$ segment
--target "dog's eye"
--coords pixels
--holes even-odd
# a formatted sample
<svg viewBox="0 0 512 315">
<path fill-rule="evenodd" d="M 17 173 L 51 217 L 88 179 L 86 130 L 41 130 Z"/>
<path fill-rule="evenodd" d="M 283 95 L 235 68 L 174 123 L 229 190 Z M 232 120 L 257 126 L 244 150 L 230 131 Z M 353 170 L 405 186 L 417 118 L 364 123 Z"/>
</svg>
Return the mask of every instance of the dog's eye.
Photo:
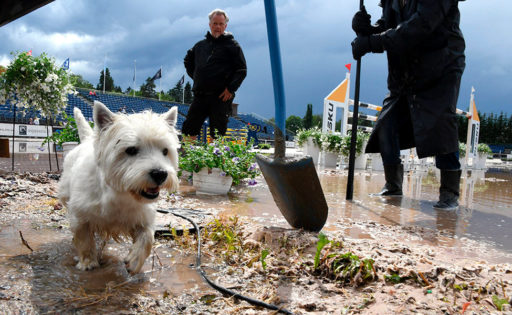
<svg viewBox="0 0 512 315">
<path fill-rule="evenodd" d="M 128 147 L 125 151 L 128 155 L 133 156 L 137 154 L 138 152 L 138 148 L 134 147 Z"/>
<path fill-rule="evenodd" d="M 162 152 L 164 156 L 167 156 L 168 152 L 168 149 L 166 148 L 164 148 Z"/>
</svg>

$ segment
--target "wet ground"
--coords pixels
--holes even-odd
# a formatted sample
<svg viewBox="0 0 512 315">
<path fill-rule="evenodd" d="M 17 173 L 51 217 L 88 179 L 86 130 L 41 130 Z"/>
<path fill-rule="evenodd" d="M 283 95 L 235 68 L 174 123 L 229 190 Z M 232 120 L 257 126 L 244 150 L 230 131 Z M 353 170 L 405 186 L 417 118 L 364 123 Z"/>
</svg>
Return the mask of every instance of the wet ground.
<svg viewBox="0 0 512 315">
<path fill-rule="evenodd" d="M 432 244 L 457 248 L 458 240 L 466 238 L 483 242 L 504 252 L 504 257 L 494 257 L 498 260 L 508 259 L 507 254 L 512 254 L 512 181 L 512 173 L 504 172 L 487 172 L 480 170 L 469 170 L 462 172 L 460 209 L 456 211 L 442 211 L 434 209 L 432 205 L 438 200 L 439 174 L 435 170 L 420 172 L 410 172 L 404 179 L 404 198 L 391 198 L 373 197 L 369 194 L 380 191 L 385 181 L 383 172 L 356 172 L 354 183 L 354 196 L 352 202 L 346 201 L 346 171 L 324 169 L 320 171 L 320 181 L 329 206 L 329 216 L 324 230 L 334 230 L 338 220 L 371 220 L 382 224 L 426 227 L 440 233 L 441 237 L 424 241 Z M 220 206 L 238 214 L 252 217 L 259 222 L 270 225 L 288 226 L 274 203 L 265 185 L 255 187 L 245 194 L 229 194 L 230 206 Z M 357 229 L 346 231 L 347 236 L 358 238 L 371 236 Z M 212 206 L 223 199 L 214 199 L 210 202 Z M 202 202 L 209 204 L 207 197 Z"/>
<path fill-rule="evenodd" d="M 64 210 L 49 211 L 55 192 L 55 183 L 50 183 L 48 187 L 35 189 L 31 182 L 17 184 L 15 192 L 5 188 L 13 179 L 3 181 L 0 204 L 3 224 L 0 228 L 0 302 L 15 312 L 60 313 L 72 312 L 87 313 L 123 311 L 130 313 L 146 307 L 145 300 L 138 299 L 134 302 L 134 296 L 142 294 L 148 298 L 147 303 L 157 303 L 163 297 L 180 297 L 168 310 L 185 309 L 183 295 L 196 294 L 207 296 L 215 292 L 203 281 L 194 268 L 195 256 L 179 248 L 171 241 L 159 239 L 141 274 L 134 276 L 128 274 L 121 259 L 128 251 L 127 244 L 108 243 L 99 269 L 88 272 L 78 271 L 75 267 L 74 255 Z M 456 211 L 441 211 L 433 209 L 439 186 L 439 175 L 435 170 L 410 172 L 404 179 L 404 198 L 386 198 L 370 197 L 369 193 L 379 191 L 384 183 L 383 172 L 355 172 L 354 201 L 345 201 L 346 170 L 319 170 L 319 176 L 329 207 L 329 217 L 323 231 L 336 231 L 351 239 L 368 240 L 392 239 L 396 235 L 391 232 L 393 226 L 421 228 L 423 232 L 410 240 L 411 244 L 434 246 L 441 253 L 454 261 L 462 261 L 466 258 L 485 260 L 490 263 L 511 263 L 512 255 L 511 225 L 512 221 L 512 173 L 502 172 L 464 171 L 461 183 L 461 208 Z M 267 186 L 259 179 L 260 183 L 253 187 L 244 186 L 234 189 L 226 196 L 197 195 L 192 187 L 183 183 L 179 194 L 159 203 L 160 208 L 171 207 L 201 209 L 201 215 L 191 216 L 200 223 L 219 215 L 246 217 L 267 228 L 288 231 L 289 227 L 273 201 Z M 187 222 L 163 214 L 158 216 L 160 225 L 170 222 L 177 228 L 189 226 Z M 214 273 L 216 266 L 208 267 L 214 257 L 203 256 L 206 272 Z M 391 226 L 387 236 L 386 229 L 372 229 L 366 222 L 374 222 L 378 225 Z M 32 306 L 26 308 L 14 301 L 30 301 Z M 6 200 L 22 196 L 15 204 Z M 31 215 L 22 215 L 27 210 L 33 211 Z M 31 195 L 32 188 L 38 193 Z"/>
</svg>

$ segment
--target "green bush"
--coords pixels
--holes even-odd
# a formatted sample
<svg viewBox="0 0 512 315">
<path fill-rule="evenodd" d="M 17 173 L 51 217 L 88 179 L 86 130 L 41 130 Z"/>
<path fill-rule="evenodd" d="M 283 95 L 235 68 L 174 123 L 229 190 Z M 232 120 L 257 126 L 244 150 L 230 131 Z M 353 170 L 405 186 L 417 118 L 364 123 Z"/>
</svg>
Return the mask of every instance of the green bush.
<svg viewBox="0 0 512 315">
<path fill-rule="evenodd" d="M 343 137 L 339 134 L 329 133 L 325 133 L 323 134 L 322 135 L 322 140 L 323 150 L 334 153 L 340 153 L 342 150 L 343 141 Z"/>
<path fill-rule="evenodd" d="M 219 168 L 227 175 L 231 176 L 233 180 L 233 185 L 238 185 L 242 179 L 249 178 L 253 179 L 248 184 L 255 184 L 254 178 L 259 174 L 259 170 L 255 161 L 256 152 L 249 152 L 249 149 L 252 148 L 252 142 L 247 145 L 232 142 L 227 140 L 223 137 L 219 137 L 209 144 L 194 142 L 187 142 L 183 143 L 179 161 L 180 175 L 182 171 L 197 172 L 204 168 Z"/>
<path fill-rule="evenodd" d="M 363 147 L 363 143 L 368 140 L 369 136 L 370 135 L 361 131 L 357 131 L 356 152 L 356 156 L 360 155 L 362 153 Z M 352 139 L 351 135 L 346 135 L 348 136 L 343 137 L 341 152 L 343 155 L 348 157 L 350 153 L 351 137 Z"/>
<path fill-rule="evenodd" d="M 466 154 L 466 144 L 461 142 L 459 142 L 459 155 L 460 157 L 464 157 Z"/>
<path fill-rule="evenodd" d="M 259 145 L 258 143 L 258 148 L 261 149 L 270 149 L 271 147 L 271 145 L 267 143 L 260 143 Z"/>
<path fill-rule="evenodd" d="M 492 154 L 492 151 L 488 145 L 484 143 L 479 143 L 477 147 L 477 152 L 481 153 Z"/>
<path fill-rule="evenodd" d="M 311 137 L 313 138 L 313 142 L 320 147 L 322 146 L 322 138 L 321 140 L 322 134 L 321 129 L 317 127 L 312 127 L 314 128 L 306 129 L 299 129 L 296 135 L 297 141 L 298 146 L 302 147 L 307 141 L 308 138 Z"/>
</svg>

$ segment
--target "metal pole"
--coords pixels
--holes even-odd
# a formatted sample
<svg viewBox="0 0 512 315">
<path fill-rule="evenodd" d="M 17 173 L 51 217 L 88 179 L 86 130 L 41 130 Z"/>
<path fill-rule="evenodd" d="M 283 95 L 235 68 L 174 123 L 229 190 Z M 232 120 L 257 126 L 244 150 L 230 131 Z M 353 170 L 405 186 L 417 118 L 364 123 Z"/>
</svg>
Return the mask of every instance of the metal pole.
<svg viewBox="0 0 512 315">
<path fill-rule="evenodd" d="M 360 57 L 357 61 L 355 89 L 354 102 L 353 116 L 352 120 L 351 141 L 349 159 L 349 169 L 347 183 L 346 196 L 346 200 L 353 200 L 353 186 L 354 176 L 355 158 L 357 138 L 358 116 L 359 105 L 360 83 L 361 59 Z M 362 10 L 364 5 L 363 0 L 360 0 L 360 10 Z"/>
<path fill-rule="evenodd" d="M 106 76 L 106 56 L 105 54 L 104 67 L 104 76 L 103 93 L 105 93 Z"/>
<path fill-rule="evenodd" d="M 48 152 L 48 157 L 50 172 L 52 171 L 51 155 L 50 148 L 50 141 L 47 142 Z M 46 124 L 47 137 L 49 137 L 48 124 L 48 115 L 45 120 L 46 120 Z"/>
<path fill-rule="evenodd" d="M 16 112 L 16 105 L 17 104 L 13 103 L 13 129 L 12 146 L 12 170 L 14 173 L 14 159 L 15 141 L 15 130 Z"/>
<path fill-rule="evenodd" d="M 162 77 L 161 79 L 162 75 L 162 65 L 160 69 L 160 73 L 159 86 L 160 86 L 159 89 L 160 89 L 159 94 L 159 102 L 161 99 L 161 83 Z"/>
</svg>

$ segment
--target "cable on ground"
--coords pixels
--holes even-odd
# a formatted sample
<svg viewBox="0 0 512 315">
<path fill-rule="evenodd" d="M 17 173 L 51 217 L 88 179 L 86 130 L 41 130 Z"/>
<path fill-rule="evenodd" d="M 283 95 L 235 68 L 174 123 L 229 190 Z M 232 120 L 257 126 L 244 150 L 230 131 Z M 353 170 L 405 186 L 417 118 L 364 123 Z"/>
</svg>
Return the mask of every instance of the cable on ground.
<svg viewBox="0 0 512 315">
<path fill-rule="evenodd" d="M 201 241 L 199 228 L 193 220 L 185 216 L 186 215 L 179 214 L 173 211 L 161 210 L 159 208 L 158 212 L 166 214 L 172 213 L 175 216 L 179 217 L 188 221 L 194 226 L 196 232 L 197 238 L 197 245 L 196 268 L 205 281 L 213 288 L 226 295 L 232 296 L 238 299 L 243 300 L 253 305 L 266 308 L 272 310 L 285 314 L 289 314 L 293 315 L 293 313 L 285 309 L 279 307 L 275 305 L 266 303 L 260 300 L 257 300 L 240 294 L 226 288 L 218 285 L 209 279 L 206 274 L 201 265 Z M 171 208 L 174 210 L 179 210 L 176 208 Z"/>
</svg>

